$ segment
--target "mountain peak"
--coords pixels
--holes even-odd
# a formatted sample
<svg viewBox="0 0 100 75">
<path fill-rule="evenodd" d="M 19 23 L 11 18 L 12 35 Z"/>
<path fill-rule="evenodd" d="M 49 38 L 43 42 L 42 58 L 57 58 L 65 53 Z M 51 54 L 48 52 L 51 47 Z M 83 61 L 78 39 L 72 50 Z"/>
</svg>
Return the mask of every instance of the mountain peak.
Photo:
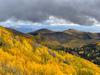
<svg viewBox="0 0 100 75">
<path fill-rule="evenodd" d="M 69 30 L 65 30 L 64 33 L 76 34 L 80 34 L 84 33 L 84 32 L 74 29 L 67 29 Z"/>
<path fill-rule="evenodd" d="M 44 28 L 42 29 L 40 29 L 34 32 L 32 32 L 29 34 L 36 35 L 46 33 L 50 33 L 54 32 L 48 29 Z"/>
</svg>

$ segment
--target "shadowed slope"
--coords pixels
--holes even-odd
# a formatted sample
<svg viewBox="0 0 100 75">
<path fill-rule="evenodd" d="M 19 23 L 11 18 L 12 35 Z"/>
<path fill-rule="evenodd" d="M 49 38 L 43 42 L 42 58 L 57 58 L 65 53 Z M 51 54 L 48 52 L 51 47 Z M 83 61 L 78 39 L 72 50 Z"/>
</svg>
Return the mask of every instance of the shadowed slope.
<svg viewBox="0 0 100 75">
<path fill-rule="evenodd" d="M 36 36 L 36 39 L 38 36 L 38 42 L 40 40 L 39 44 L 40 43 L 42 43 L 42 44 L 47 46 L 51 46 L 55 47 L 56 46 L 60 46 L 58 45 L 65 47 L 81 47 L 81 46 L 89 44 L 98 42 L 99 40 L 100 42 L 100 33 L 93 33 L 83 32 L 76 30 L 72 29 L 66 30 L 62 32 L 49 32 L 43 31 L 42 29 L 37 31 L 29 34 Z M 34 35 L 34 33 L 37 33 L 37 35 Z"/>
</svg>

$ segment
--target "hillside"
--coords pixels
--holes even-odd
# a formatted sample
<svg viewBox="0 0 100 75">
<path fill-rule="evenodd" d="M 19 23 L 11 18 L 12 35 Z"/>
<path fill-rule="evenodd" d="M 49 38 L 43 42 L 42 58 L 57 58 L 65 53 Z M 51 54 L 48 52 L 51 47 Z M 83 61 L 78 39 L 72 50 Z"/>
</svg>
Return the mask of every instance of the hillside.
<svg viewBox="0 0 100 75">
<path fill-rule="evenodd" d="M 100 33 L 95 33 L 83 32 L 76 30 L 72 29 L 66 30 L 62 32 L 50 32 L 52 33 L 48 32 L 44 32 L 42 28 L 41 30 L 39 30 L 35 32 L 32 33 L 40 32 L 36 35 L 35 35 L 31 33 L 29 34 L 33 35 L 34 35 L 34 36 L 37 41 L 37 42 L 50 48 L 51 49 L 59 50 L 63 50 L 64 51 L 72 54 L 83 58 L 88 60 L 96 64 L 100 65 L 100 46 L 97 45 L 98 42 L 100 42 Z"/>
<path fill-rule="evenodd" d="M 100 68 L 96 65 L 86 60 L 76 56 L 70 54 L 63 51 L 60 51 L 52 50 L 48 48 L 37 43 L 34 38 L 35 38 L 30 35 L 24 34 L 21 33 L 16 31 L 16 34 L 14 30 L 9 29 L 2 27 L 0 27 L 0 59 L 0 75 L 100 75 Z"/>
<path fill-rule="evenodd" d="M 70 48 L 74 47 L 73 48 L 77 47 L 81 47 L 88 44 L 95 43 L 100 41 L 100 33 L 95 33 L 83 32 L 76 30 L 72 29 L 66 30 L 62 32 L 50 32 L 52 33 L 48 32 L 44 32 L 41 28 L 41 30 L 39 30 L 35 32 L 32 33 L 32 32 L 29 34 L 36 36 L 36 38 L 38 41 L 40 43 L 47 46 L 51 46 L 55 48 L 59 46 L 68 47 L 72 47 Z M 37 35 L 33 35 L 36 33 L 37 33 Z M 37 38 L 38 36 L 38 40 Z"/>
</svg>

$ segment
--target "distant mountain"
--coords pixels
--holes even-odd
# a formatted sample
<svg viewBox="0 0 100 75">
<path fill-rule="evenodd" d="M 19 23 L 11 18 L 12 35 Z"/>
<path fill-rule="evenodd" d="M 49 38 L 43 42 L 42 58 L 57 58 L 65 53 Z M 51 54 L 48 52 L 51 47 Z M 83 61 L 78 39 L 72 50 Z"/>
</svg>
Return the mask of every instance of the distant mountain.
<svg viewBox="0 0 100 75">
<path fill-rule="evenodd" d="M 59 51 L 50 49 L 37 43 L 35 40 L 35 38 L 29 35 L 21 33 L 11 29 L 5 28 L 0 26 L 0 57 L 0 74 L 3 75 L 35 75 L 66 75 L 99 75 L 100 73 L 100 68 L 96 65 L 89 61 L 76 56 L 70 54 L 63 51 Z"/>
<path fill-rule="evenodd" d="M 40 40 L 40 44 L 42 42 L 46 42 L 44 43 L 43 44 L 51 46 L 53 46 L 54 43 L 54 46 L 58 46 L 61 45 L 59 46 L 70 47 L 80 47 L 84 45 L 90 44 L 91 43 L 95 43 L 99 41 L 100 41 L 100 33 L 95 33 L 83 32 L 76 30 L 72 29 L 66 30 L 62 32 L 54 32 L 53 30 L 53 32 L 49 30 L 49 31 L 45 29 L 44 30 L 43 29 L 39 30 L 35 32 L 31 33 L 33 32 L 29 33 L 32 34 L 32 35 L 40 37 Z M 37 35 L 33 35 L 36 33 L 37 33 Z M 41 39 L 41 38 L 45 38 L 43 39 Z M 38 40 L 39 42 L 39 39 Z"/>
<path fill-rule="evenodd" d="M 68 29 L 70 30 L 65 30 L 64 33 L 70 34 L 74 36 L 78 37 L 82 39 L 100 39 L 100 33 L 96 33 L 84 32 L 72 29 Z"/>
</svg>

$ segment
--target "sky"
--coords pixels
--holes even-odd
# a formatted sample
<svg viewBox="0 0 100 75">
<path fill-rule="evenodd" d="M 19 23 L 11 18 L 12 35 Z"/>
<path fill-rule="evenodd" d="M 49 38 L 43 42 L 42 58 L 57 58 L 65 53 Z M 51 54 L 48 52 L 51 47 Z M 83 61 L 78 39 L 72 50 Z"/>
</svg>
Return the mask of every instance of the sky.
<svg viewBox="0 0 100 75">
<path fill-rule="evenodd" d="M 100 0 L 0 0 L 0 19 L 1 21 L 4 20 L 14 17 L 12 18 L 16 18 L 22 20 L 28 20 L 34 22 L 41 22 L 45 20 L 50 16 L 55 16 L 59 18 L 62 18 L 68 21 L 72 22 L 76 24 L 85 25 L 92 25 L 96 23 L 99 23 L 100 21 Z"/>
</svg>

